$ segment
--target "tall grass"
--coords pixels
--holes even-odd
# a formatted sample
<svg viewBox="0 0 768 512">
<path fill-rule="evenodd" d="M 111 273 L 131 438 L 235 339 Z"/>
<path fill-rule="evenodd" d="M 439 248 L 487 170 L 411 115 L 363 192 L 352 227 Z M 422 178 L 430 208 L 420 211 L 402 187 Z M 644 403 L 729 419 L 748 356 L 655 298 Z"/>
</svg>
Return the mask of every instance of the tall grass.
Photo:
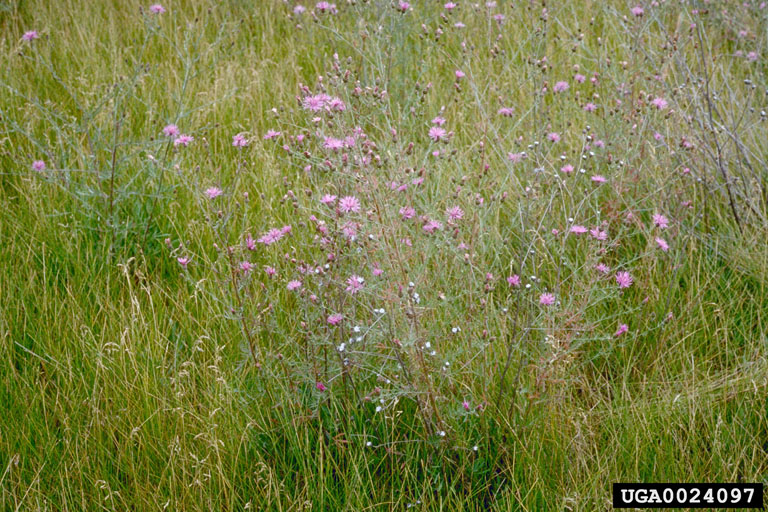
<svg viewBox="0 0 768 512">
<path fill-rule="evenodd" d="M 239 2 L 175 1 L 156 14 L 147 4 L 32 0 L 2 4 L 0 51 L 0 294 L 0 403 L 0 503 L 7 510 L 390 510 L 596 510 L 609 508 L 612 481 L 765 481 L 768 476 L 766 171 L 766 8 L 758 2 L 521 2 L 473 3 L 362 1 L 337 2 L 337 9 L 275 1 Z"/>
</svg>

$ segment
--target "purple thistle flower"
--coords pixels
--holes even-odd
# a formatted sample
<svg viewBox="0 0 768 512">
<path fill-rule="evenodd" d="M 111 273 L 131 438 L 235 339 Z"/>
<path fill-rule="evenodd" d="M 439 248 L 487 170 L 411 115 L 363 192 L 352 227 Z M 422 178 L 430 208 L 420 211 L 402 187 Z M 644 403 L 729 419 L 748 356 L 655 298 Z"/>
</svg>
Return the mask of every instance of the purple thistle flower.
<svg viewBox="0 0 768 512">
<path fill-rule="evenodd" d="M 220 188 L 216 187 L 211 187 L 205 190 L 205 195 L 210 199 L 214 199 L 219 196 L 223 194 L 223 192 Z"/>
<path fill-rule="evenodd" d="M 174 146 L 177 146 L 182 145 L 186 147 L 187 146 L 192 142 L 195 140 L 192 136 L 184 134 L 180 134 L 174 141 Z"/>
<path fill-rule="evenodd" d="M 549 293 L 542 293 L 539 298 L 539 301 L 541 305 L 548 306 L 553 305 L 555 302 L 555 298 L 553 294 Z"/>
<path fill-rule="evenodd" d="M 624 271 L 616 272 L 615 278 L 618 285 L 620 289 L 629 288 L 633 283 L 633 279 L 629 272 Z"/>
<path fill-rule="evenodd" d="M 232 141 L 232 145 L 235 147 L 245 147 L 248 145 L 248 141 L 246 137 L 241 134 L 237 134 L 233 136 Z"/>
<path fill-rule="evenodd" d="M 179 136 L 180 132 L 178 128 L 175 124 L 169 124 L 164 127 L 162 131 L 165 136 L 168 137 L 174 137 Z"/>
<path fill-rule="evenodd" d="M 439 142 L 447 138 L 447 134 L 446 130 L 439 126 L 434 126 L 429 129 L 428 136 L 435 142 Z"/>
<path fill-rule="evenodd" d="M 349 213 L 351 212 L 355 213 L 359 212 L 361 208 L 360 201 L 356 197 L 352 196 L 345 196 L 339 200 L 339 210 L 344 213 Z"/>
</svg>

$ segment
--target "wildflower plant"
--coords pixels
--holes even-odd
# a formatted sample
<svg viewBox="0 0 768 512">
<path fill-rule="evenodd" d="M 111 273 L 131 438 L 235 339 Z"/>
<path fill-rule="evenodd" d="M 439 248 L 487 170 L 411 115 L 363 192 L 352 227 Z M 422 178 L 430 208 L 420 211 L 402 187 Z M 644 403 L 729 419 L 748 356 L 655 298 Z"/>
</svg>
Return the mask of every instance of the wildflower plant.
<svg viewBox="0 0 768 512">
<path fill-rule="evenodd" d="M 25 34 L 24 41 L 35 42 L 22 48 L 18 56 L 24 67 L 42 86 L 32 90 L 22 90 L 9 80 L 0 85 L 12 101 L 26 103 L 26 113 L 21 116 L 13 110 L 0 110 L 7 136 L 28 140 L 32 153 L 15 153 L 14 158 L 20 161 L 33 158 L 34 178 L 70 198 L 66 211 L 56 212 L 90 233 L 111 254 L 136 254 L 156 245 L 167 227 L 160 213 L 173 194 L 188 160 L 183 151 L 194 142 L 194 137 L 180 132 L 176 125 L 191 114 L 193 107 L 186 91 L 191 81 L 215 65 L 224 32 L 223 26 L 211 41 L 201 42 L 202 34 L 210 31 L 203 22 L 176 35 L 160 21 L 148 15 L 143 18 L 143 28 L 137 35 L 137 49 L 129 55 L 128 72 L 107 83 L 89 83 L 86 91 L 62 77 L 54 51 L 45 48 L 34 30 Z M 146 91 L 157 94 L 167 86 L 153 76 L 153 68 L 157 66 L 152 52 L 161 45 L 170 45 L 176 54 L 183 77 L 178 94 L 157 112 L 148 109 Z M 149 14 L 158 15 L 164 12 L 163 6 L 152 5 Z M 29 123 L 24 115 L 33 114 Z M 174 121 L 164 126 L 164 120 Z"/>
<path fill-rule="evenodd" d="M 763 478 L 768 460 L 756 443 L 765 433 L 766 359 L 766 148 L 765 5 L 760 2 L 477 2 L 353 1 L 209 2 L 100 6 L 72 0 L 92 16 L 61 10 L 58 24 L 48 10 L 11 17 L 0 76 L 0 158 L 4 165 L 0 198 L 9 220 L 0 222 L 0 255 L 27 262 L 3 270 L 10 297 L 0 316 L 8 410 L 0 452 L 9 460 L 1 500 L 18 508 L 32 499 L 65 509 L 75 496 L 107 508 L 142 508 L 149 502 L 176 509 L 367 508 L 600 509 L 612 480 L 722 481 Z M 35 445 L 40 438 L 61 462 L 68 478 Z M 114 28 L 114 39 L 96 37 L 100 15 Z"/>
</svg>

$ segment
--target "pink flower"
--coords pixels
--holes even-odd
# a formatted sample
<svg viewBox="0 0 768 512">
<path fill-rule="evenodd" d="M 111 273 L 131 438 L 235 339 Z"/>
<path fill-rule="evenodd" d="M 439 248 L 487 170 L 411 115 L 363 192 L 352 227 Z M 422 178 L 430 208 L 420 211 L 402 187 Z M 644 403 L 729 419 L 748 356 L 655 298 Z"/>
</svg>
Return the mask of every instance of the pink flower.
<svg viewBox="0 0 768 512">
<path fill-rule="evenodd" d="M 400 10 L 402 12 L 406 12 L 410 7 L 410 3 L 406 2 L 407 1 L 400 0 L 398 4 L 398 10 Z"/>
<path fill-rule="evenodd" d="M 454 206 L 446 210 L 446 215 L 451 222 L 457 221 L 463 218 L 464 214 L 463 210 L 458 206 Z"/>
<path fill-rule="evenodd" d="M 657 97 L 651 101 L 651 104 L 659 110 L 663 110 L 667 108 L 668 104 L 668 103 L 665 99 L 660 97 Z"/>
<path fill-rule="evenodd" d="M 264 140 L 269 140 L 273 139 L 282 135 L 282 132 L 276 131 L 271 129 L 266 132 L 266 133 L 263 137 Z"/>
<path fill-rule="evenodd" d="M 336 97 L 332 97 L 327 101 L 326 110 L 333 111 L 341 112 L 346 110 L 346 104 L 340 99 Z"/>
<path fill-rule="evenodd" d="M 179 257 L 178 256 L 177 261 L 182 267 L 186 269 L 189 262 L 190 262 L 190 258 L 186 257 Z"/>
<path fill-rule="evenodd" d="M 302 5 L 296 5 L 293 10 L 293 13 L 297 15 L 300 15 L 306 12 L 306 8 Z"/>
<path fill-rule="evenodd" d="M 344 148 L 344 140 L 336 138 L 330 137 L 325 137 L 323 147 L 330 150 L 335 151 L 340 150 Z"/>
<path fill-rule="evenodd" d="M 458 4 L 457 4 L 454 2 L 448 2 L 444 4 L 444 8 L 449 11 L 450 11 L 456 8 Z"/>
<path fill-rule="evenodd" d="M 669 221 L 665 216 L 661 214 L 655 213 L 653 216 L 653 223 L 658 227 L 662 229 L 664 229 L 668 228 L 669 222 Z"/>
<path fill-rule="evenodd" d="M 604 176 L 600 175 L 595 175 L 591 177 L 591 181 L 598 184 L 607 182 L 607 180 Z"/>
<path fill-rule="evenodd" d="M 165 9 L 162 5 L 158 4 L 154 4 L 149 7 L 150 12 L 154 14 L 161 14 L 165 13 Z"/>
<path fill-rule="evenodd" d="M 219 196 L 223 194 L 223 192 L 220 188 L 216 187 L 211 187 L 205 190 L 205 195 L 210 199 L 214 199 Z"/>
<path fill-rule="evenodd" d="M 588 102 L 583 108 L 584 111 L 588 112 L 592 112 L 596 110 L 598 108 L 597 107 L 594 103 Z"/>
<path fill-rule="evenodd" d="M 463 78 L 466 76 L 464 72 L 460 70 L 456 70 L 455 73 L 456 79 L 458 80 Z"/>
<path fill-rule="evenodd" d="M 277 228 L 273 228 L 259 238 L 257 241 L 265 245 L 270 245 L 275 243 L 281 239 L 285 236 L 285 232 L 281 229 Z"/>
<path fill-rule="evenodd" d="M 316 389 L 321 392 L 327 391 L 325 390 L 327 389 L 326 387 L 323 383 L 318 381 L 316 384 Z"/>
<path fill-rule="evenodd" d="M 518 287 L 521 283 L 521 279 L 519 275 L 515 274 L 514 274 L 506 278 L 509 285 L 514 287 Z"/>
<path fill-rule="evenodd" d="M 658 237 L 655 240 L 657 244 L 662 251 L 666 252 L 669 250 L 669 246 L 666 240 L 662 238 Z"/>
<path fill-rule="evenodd" d="M 561 138 L 559 134 L 555 132 L 552 132 L 548 134 L 547 137 L 551 142 L 558 142 L 562 139 Z"/>
<path fill-rule="evenodd" d="M 308 96 L 303 99 L 302 104 L 303 108 L 310 111 L 315 112 L 322 110 L 326 104 L 330 99 L 329 95 L 323 94 L 320 94 L 312 96 Z"/>
<path fill-rule="evenodd" d="M 254 267 L 255 266 L 251 263 L 247 261 L 244 261 L 240 263 L 240 267 L 243 272 L 247 273 L 251 271 Z"/>
<path fill-rule="evenodd" d="M 348 213 L 352 212 L 356 213 L 360 211 L 361 207 L 360 202 L 356 197 L 352 196 L 345 196 L 339 200 L 339 210 L 344 213 Z"/>
<path fill-rule="evenodd" d="M 195 140 L 192 136 L 184 134 L 180 134 L 174 141 L 174 146 L 177 146 L 182 145 L 186 147 L 187 146 L 192 142 Z"/>
<path fill-rule="evenodd" d="M 334 326 L 340 324 L 343 319 L 343 315 L 338 313 L 330 314 L 327 318 L 327 323 Z"/>
<path fill-rule="evenodd" d="M 446 130 L 438 126 L 434 126 L 429 129 L 428 135 L 434 142 L 438 142 L 447 138 L 447 134 Z"/>
<path fill-rule="evenodd" d="M 244 147 L 248 145 L 248 140 L 241 134 L 237 134 L 233 136 L 232 141 L 232 145 L 236 147 Z"/>
<path fill-rule="evenodd" d="M 422 227 L 423 231 L 430 234 L 438 230 L 442 229 L 443 226 L 441 222 L 432 219 L 428 219 L 426 223 Z"/>
<path fill-rule="evenodd" d="M 169 124 L 164 127 L 162 131 L 165 136 L 170 137 L 174 137 L 178 136 L 180 132 L 178 128 L 175 124 Z"/>
<path fill-rule="evenodd" d="M 590 230 L 590 234 L 596 239 L 600 241 L 603 241 L 607 239 L 607 232 L 599 229 L 600 228 L 594 228 Z"/>
<path fill-rule="evenodd" d="M 560 169 L 560 171 L 567 174 L 572 173 L 574 169 L 573 165 L 569 164 L 567 164 Z"/>
<path fill-rule="evenodd" d="M 629 329 L 627 324 L 621 324 L 618 329 L 614 334 L 614 337 L 618 337 L 626 333 Z"/>
<path fill-rule="evenodd" d="M 568 82 L 564 81 L 557 81 L 553 87 L 553 91 L 557 93 L 563 92 L 569 89 L 569 85 Z"/>
<path fill-rule="evenodd" d="M 32 41 L 39 38 L 39 33 L 35 30 L 30 30 L 32 31 L 28 31 L 23 34 L 22 39 L 25 41 Z"/>
<path fill-rule="evenodd" d="M 320 200 L 320 202 L 326 205 L 331 205 L 336 202 L 337 196 L 329 194 L 325 194 Z"/>
<path fill-rule="evenodd" d="M 574 80 L 579 83 L 583 83 L 586 79 L 587 78 L 583 75 L 581 74 L 577 74 L 575 75 L 574 76 Z"/>
<path fill-rule="evenodd" d="M 470 410 L 470 405 L 469 401 L 465 401 L 467 400 L 463 401 L 462 405 L 466 412 Z"/>
<path fill-rule="evenodd" d="M 586 233 L 588 230 L 587 228 L 581 225 L 575 225 L 570 228 L 570 232 L 577 235 Z"/>
<path fill-rule="evenodd" d="M 640 6 L 636 6 L 631 9 L 631 12 L 634 16 L 639 17 L 643 16 L 644 12 L 644 9 Z"/>
<path fill-rule="evenodd" d="M 363 278 L 357 275 L 353 275 L 348 278 L 346 282 L 347 286 L 345 290 L 352 295 L 356 294 L 358 292 L 363 289 L 364 282 Z"/>
<path fill-rule="evenodd" d="M 404 206 L 399 209 L 399 213 L 401 216 L 403 220 L 405 220 L 412 219 L 415 215 L 416 214 L 415 209 L 409 206 Z"/>
<path fill-rule="evenodd" d="M 46 166 L 45 162 L 42 160 L 34 160 L 31 166 L 33 170 L 40 172 L 44 170 L 45 170 Z"/>
<path fill-rule="evenodd" d="M 270 266 L 266 266 L 265 269 L 264 268 L 266 274 L 271 277 L 275 276 L 277 273 L 277 272 L 275 268 Z"/>
<path fill-rule="evenodd" d="M 292 280 L 288 282 L 287 287 L 288 291 L 293 291 L 297 290 L 302 287 L 302 282 L 299 280 Z"/>
<path fill-rule="evenodd" d="M 622 289 L 630 287 L 633 283 L 633 279 L 629 272 L 624 271 L 616 272 L 615 278 L 618 285 Z"/>
<path fill-rule="evenodd" d="M 507 156 L 509 160 L 513 162 L 513 163 L 517 163 L 521 161 L 524 157 L 524 153 L 513 153 L 509 152 Z"/>
<path fill-rule="evenodd" d="M 442 126 L 446 123 L 446 119 L 441 116 L 436 116 L 436 117 L 432 119 L 431 123 L 438 126 Z"/>
<path fill-rule="evenodd" d="M 503 107 L 498 110 L 498 114 L 505 117 L 511 117 L 514 113 L 514 109 L 511 107 Z"/>
<path fill-rule="evenodd" d="M 599 272 L 603 274 L 607 274 L 610 270 L 610 269 L 606 264 L 602 263 L 597 263 L 599 264 L 595 265 L 595 269 Z"/>
<path fill-rule="evenodd" d="M 555 302 L 555 298 L 553 294 L 549 293 L 542 293 L 539 298 L 539 301 L 541 305 L 548 306 L 553 305 Z"/>
<path fill-rule="evenodd" d="M 316 2 L 315 9 L 322 13 L 329 12 L 334 14 L 337 12 L 336 5 L 325 1 Z"/>
</svg>

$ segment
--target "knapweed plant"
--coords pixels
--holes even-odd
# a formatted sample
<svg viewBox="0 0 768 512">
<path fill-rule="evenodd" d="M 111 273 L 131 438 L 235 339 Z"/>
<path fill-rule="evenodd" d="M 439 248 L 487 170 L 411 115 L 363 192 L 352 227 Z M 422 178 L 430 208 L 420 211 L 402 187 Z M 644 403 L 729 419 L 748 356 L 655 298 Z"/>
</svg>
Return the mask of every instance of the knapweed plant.
<svg viewBox="0 0 768 512">
<path fill-rule="evenodd" d="M 155 4 L 32 1 L 7 5 L 0 15 L 3 30 L 0 111 L 2 305 L 0 333 L 3 343 L 0 498 L 5 509 L 341 510 L 600 510 L 610 506 L 611 482 L 764 482 L 768 473 L 768 279 L 768 179 L 766 46 L 768 8 L 764 2 L 665 0 L 643 2 L 368 0 L 177 1 Z"/>
</svg>

